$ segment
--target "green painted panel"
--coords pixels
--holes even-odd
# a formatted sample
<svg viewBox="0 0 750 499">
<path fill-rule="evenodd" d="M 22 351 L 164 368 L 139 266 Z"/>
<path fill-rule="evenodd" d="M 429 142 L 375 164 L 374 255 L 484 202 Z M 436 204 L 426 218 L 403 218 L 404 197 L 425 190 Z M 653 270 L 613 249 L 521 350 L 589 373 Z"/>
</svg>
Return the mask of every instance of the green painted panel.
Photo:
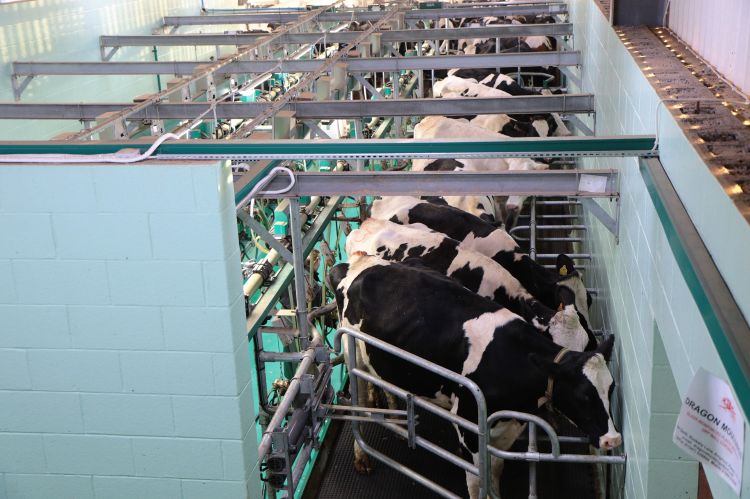
<svg viewBox="0 0 750 499">
<path fill-rule="evenodd" d="M 621 136 L 617 137 L 578 137 L 531 139 L 518 139 L 498 141 L 439 141 L 381 140 L 319 141 L 287 140 L 264 142 L 210 140 L 166 142 L 157 149 L 156 153 L 166 155 L 279 155 L 302 158 L 323 154 L 333 155 L 374 154 L 382 155 L 395 154 L 452 153 L 527 153 L 531 152 L 578 153 L 600 153 L 613 152 L 619 155 L 641 155 L 651 153 L 655 142 L 654 136 Z M 133 148 L 142 151 L 148 150 L 149 143 L 116 142 L 0 142 L 0 154 L 81 154 L 88 155 L 113 153 L 126 148 Z"/>
</svg>

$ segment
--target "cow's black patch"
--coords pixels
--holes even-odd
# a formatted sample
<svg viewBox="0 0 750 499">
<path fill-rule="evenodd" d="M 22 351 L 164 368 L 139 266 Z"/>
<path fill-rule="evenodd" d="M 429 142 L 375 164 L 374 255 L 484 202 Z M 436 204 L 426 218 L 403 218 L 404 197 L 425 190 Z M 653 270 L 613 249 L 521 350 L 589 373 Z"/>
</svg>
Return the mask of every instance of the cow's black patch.
<svg viewBox="0 0 750 499">
<path fill-rule="evenodd" d="M 478 292 L 484 276 L 484 271 L 480 268 L 471 269 L 468 263 L 466 265 L 451 273 L 450 276 L 458 281 L 473 292 Z"/>
</svg>

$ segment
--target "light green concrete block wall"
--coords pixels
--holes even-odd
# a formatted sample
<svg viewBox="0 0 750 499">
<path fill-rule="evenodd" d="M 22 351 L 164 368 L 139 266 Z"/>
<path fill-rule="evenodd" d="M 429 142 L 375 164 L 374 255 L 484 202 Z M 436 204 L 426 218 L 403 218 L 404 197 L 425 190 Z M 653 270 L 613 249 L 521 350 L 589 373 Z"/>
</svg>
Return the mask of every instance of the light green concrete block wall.
<svg viewBox="0 0 750 499">
<path fill-rule="evenodd" d="M 260 496 L 249 359 L 231 174 L 228 165 L 203 163 L 163 165 L 145 163 L 136 165 L 38 166 L 0 166 L 0 421 L 0 497 L 10 499 L 35 497 L 118 498 L 256 498 Z"/>
<path fill-rule="evenodd" d="M 165 15 L 197 15 L 200 10 L 200 0 L 34 0 L 26 2 L 0 5 L 0 101 L 13 101 L 11 77 L 13 61 L 100 61 L 99 35 L 118 35 L 149 34 L 161 25 Z M 23 102 L 130 102 L 136 96 L 157 91 L 156 76 L 44 76 L 35 78 L 23 94 Z M 0 140 L 48 138 L 63 132 L 80 130 L 80 124 L 68 121 L 38 121 L 31 123 L 20 121 L 0 120 Z M 158 60 L 206 60 L 215 53 L 214 47 L 158 47 Z M 120 49 L 113 59 L 124 61 L 149 61 L 154 59 L 151 47 Z M 225 28 L 237 30 L 239 26 L 181 27 L 180 32 L 221 31 Z M 237 7 L 237 0 L 208 0 L 205 5 L 210 8 Z M 162 76 L 163 86 L 172 76 Z"/>
<path fill-rule="evenodd" d="M 594 309 L 594 323 L 616 334 L 618 339 L 616 366 L 620 381 L 618 405 L 628 457 L 627 474 L 615 476 L 615 488 L 631 499 L 650 498 L 695 497 L 697 485 L 697 464 L 670 442 L 680 400 L 697 368 L 703 367 L 724 379 L 728 377 L 669 245 L 638 168 L 637 159 L 617 159 L 585 160 L 585 167 L 618 167 L 621 175 L 621 210 L 619 244 L 599 222 L 589 216 L 587 242 L 593 255 L 593 270 L 586 283 L 600 290 Z M 571 19 L 575 27 L 575 48 L 583 51 L 583 90 L 596 94 L 596 135 L 656 134 L 657 94 L 613 29 L 592 0 L 570 0 Z M 660 107 L 660 158 L 710 252 L 745 314 L 750 310 L 750 297 L 745 276 L 750 275 L 749 261 L 737 253 L 750 244 L 750 230 L 672 117 Z M 706 472 L 715 498 L 736 497 L 726 484 L 711 471 Z M 745 460 L 743 496 L 750 493 L 750 463 Z M 614 214 L 614 204 L 604 202 L 605 209 Z M 746 454 L 750 456 L 750 445 L 746 445 Z"/>
</svg>

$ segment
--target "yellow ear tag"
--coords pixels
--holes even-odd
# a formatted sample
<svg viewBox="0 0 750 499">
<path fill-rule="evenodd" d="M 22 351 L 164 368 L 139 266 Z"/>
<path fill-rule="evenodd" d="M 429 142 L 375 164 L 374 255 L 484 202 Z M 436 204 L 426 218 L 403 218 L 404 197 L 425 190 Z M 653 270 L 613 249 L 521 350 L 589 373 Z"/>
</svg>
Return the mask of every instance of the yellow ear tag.
<svg viewBox="0 0 750 499">
<path fill-rule="evenodd" d="M 558 312 L 560 312 L 564 310 L 564 306 L 561 302 L 558 308 Z"/>
<path fill-rule="evenodd" d="M 559 270 L 559 274 L 562 276 L 566 276 L 568 274 L 568 270 L 566 265 L 563 265 Z"/>
</svg>

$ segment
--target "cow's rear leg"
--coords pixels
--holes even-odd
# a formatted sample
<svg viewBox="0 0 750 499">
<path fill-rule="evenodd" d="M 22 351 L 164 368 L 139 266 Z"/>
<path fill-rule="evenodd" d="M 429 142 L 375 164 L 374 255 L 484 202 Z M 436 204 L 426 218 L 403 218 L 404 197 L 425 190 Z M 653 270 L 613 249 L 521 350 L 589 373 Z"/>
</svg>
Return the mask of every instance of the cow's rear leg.
<svg viewBox="0 0 750 499">
<path fill-rule="evenodd" d="M 352 403 L 361 407 L 373 407 L 371 396 L 374 391 L 374 387 L 369 383 L 357 376 L 357 400 L 352 400 Z M 373 468 L 369 456 L 361 448 L 355 438 L 354 445 L 354 470 L 361 474 L 370 474 Z M 357 365 L 362 366 L 361 357 L 359 349 L 356 350 Z"/>
</svg>

